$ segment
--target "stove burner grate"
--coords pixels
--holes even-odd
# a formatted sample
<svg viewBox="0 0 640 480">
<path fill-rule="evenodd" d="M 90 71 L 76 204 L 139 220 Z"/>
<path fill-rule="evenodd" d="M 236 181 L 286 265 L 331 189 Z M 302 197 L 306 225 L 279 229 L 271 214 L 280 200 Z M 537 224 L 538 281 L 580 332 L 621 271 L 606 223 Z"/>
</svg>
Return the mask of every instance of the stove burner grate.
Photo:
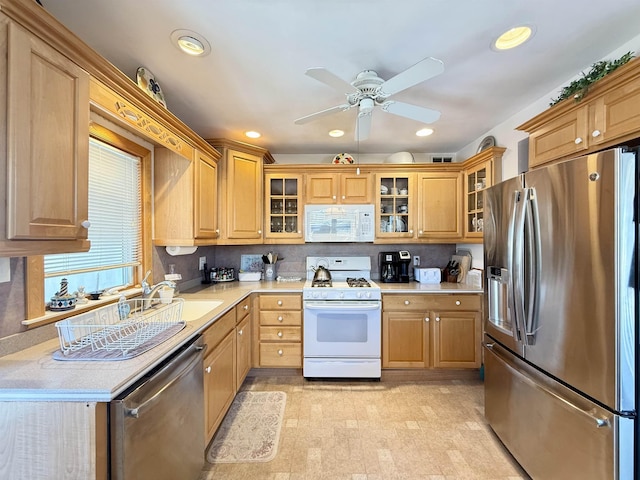
<svg viewBox="0 0 640 480">
<path fill-rule="evenodd" d="M 311 286 L 314 287 L 332 287 L 332 281 L 330 280 L 313 280 Z"/>
<path fill-rule="evenodd" d="M 347 278 L 346 281 L 348 286 L 351 287 L 371 287 L 370 283 L 365 279 L 365 278 L 362 277 L 358 278 Z"/>
</svg>

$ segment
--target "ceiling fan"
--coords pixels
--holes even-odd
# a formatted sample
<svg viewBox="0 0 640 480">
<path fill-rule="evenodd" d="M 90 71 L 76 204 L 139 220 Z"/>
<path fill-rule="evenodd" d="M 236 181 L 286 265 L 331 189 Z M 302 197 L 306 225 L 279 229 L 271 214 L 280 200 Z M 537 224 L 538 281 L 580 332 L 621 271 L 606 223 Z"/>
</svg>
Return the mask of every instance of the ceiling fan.
<svg viewBox="0 0 640 480">
<path fill-rule="evenodd" d="M 392 95 L 440 74 L 444 71 L 444 66 L 442 61 L 431 57 L 427 57 L 411 67 L 388 80 L 382 80 L 374 70 L 365 70 L 359 73 L 353 81 L 349 83 L 323 67 L 309 68 L 305 74 L 345 94 L 347 98 L 346 103 L 299 118 L 294 123 L 299 125 L 307 123 L 321 117 L 358 107 L 358 112 L 355 136 L 357 141 L 368 138 L 371 126 L 372 112 L 377 105 L 385 112 L 426 123 L 432 123 L 439 119 L 440 115 L 439 111 L 388 99 Z"/>
</svg>

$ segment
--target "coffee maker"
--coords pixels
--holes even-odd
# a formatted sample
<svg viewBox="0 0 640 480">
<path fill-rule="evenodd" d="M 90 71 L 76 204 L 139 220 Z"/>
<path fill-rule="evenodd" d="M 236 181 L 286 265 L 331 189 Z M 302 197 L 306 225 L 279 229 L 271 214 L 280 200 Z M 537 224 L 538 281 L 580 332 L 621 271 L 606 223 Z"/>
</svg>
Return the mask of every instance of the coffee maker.
<svg viewBox="0 0 640 480">
<path fill-rule="evenodd" d="M 410 267 L 411 257 L 409 251 L 401 251 L 397 252 L 379 252 L 379 262 L 380 280 L 384 283 L 408 283 L 410 279 Z"/>
</svg>

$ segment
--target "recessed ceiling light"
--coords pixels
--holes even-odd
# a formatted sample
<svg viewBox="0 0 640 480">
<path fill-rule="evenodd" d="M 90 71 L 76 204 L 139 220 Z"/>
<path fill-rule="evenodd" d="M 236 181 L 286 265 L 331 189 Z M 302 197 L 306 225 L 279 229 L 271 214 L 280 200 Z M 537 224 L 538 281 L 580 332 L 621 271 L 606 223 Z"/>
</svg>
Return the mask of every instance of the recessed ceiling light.
<svg viewBox="0 0 640 480">
<path fill-rule="evenodd" d="M 195 32 L 188 30 L 180 29 L 172 32 L 170 36 L 173 44 L 183 52 L 193 56 L 205 56 L 210 52 L 211 48 L 207 40 L 201 35 Z"/>
<path fill-rule="evenodd" d="M 244 135 L 250 138 L 257 138 L 261 137 L 261 134 L 259 132 L 255 131 L 246 131 Z"/>
<path fill-rule="evenodd" d="M 511 49 L 521 45 L 530 39 L 534 33 L 534 27 L 531 25 L 521 25 L 510 29 L 499 36 L 492 44 L 492 50 L 501 51 Z"/>
<path fill-rule="evenodd" d="M 416 133 L 417 136 L 421 137 L 425 137 L 430 135 L 434 133 L 434 130 L 430 128 L 425 128 L 418 130 Z"/>
<path fill-rule="evenodd" d="M 344 131 L 337 129 L 329 131 L 329 135 L 332 137 L 336 137 L 334 138 L 340 137 L 344 135 Z"/>
</svg>

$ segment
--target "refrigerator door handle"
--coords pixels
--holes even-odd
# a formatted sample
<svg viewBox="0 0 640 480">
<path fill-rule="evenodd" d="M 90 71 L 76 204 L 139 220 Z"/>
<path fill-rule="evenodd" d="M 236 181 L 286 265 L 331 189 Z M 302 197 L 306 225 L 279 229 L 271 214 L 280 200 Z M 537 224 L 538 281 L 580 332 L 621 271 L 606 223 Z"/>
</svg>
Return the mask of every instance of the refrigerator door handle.
<svg viewBox="0 0 640 480">
<path fill-rule="evenodd" d="M 538 382 L 535 381 L 523 370 L 503 356 L 501 349 L 497 345 L 485 343 L 485 346 L 494 354 L 496 359 L 508 369 L 514 373 L 519 380 L 563 403 L 567 407 L 586 417 L 590 420 L 594 422 L 596 428 L 612 428 L 612 424 L 611 419 L 606 417 L 602 418 L 594 415 L 591 411 L 585 410 L 574 403 Z"/>
<path fill-rule="evenodd" d="M 514 321 L 519 341 L 525 342 L 525 331 L 524 327 L 525 315 L 524 297 L 523 293 L 524 285 L 524 270 L 523 266 L 524 234 L 526 199 L 528 196 L 528 189 L 525 189 L 514 192 L 514 205 L 511 219 L 512 223 L 510 227 L 512 239 L 511 244 L 511 270 L 513 273 L 511 277 L 511 291 L 513 302 Z"/>
<path fill-rule="evenodd" d="M 526 283 L 524 287 L 527 296 L 523 299 L 524 311 L 524 337 L 526 345 L 534 345 L 536 340 L 539 300 L 540 293 L 538 286 L 541 275 L 541 247 L 539 219 L 539 211 L 535 188 L 528 188 L 526 193 L 524 210 L 526 230 L 524 242 L 527 254 L 525 260 L 528 264 L 526 269 L 527 275 Z"/>
</svg>

